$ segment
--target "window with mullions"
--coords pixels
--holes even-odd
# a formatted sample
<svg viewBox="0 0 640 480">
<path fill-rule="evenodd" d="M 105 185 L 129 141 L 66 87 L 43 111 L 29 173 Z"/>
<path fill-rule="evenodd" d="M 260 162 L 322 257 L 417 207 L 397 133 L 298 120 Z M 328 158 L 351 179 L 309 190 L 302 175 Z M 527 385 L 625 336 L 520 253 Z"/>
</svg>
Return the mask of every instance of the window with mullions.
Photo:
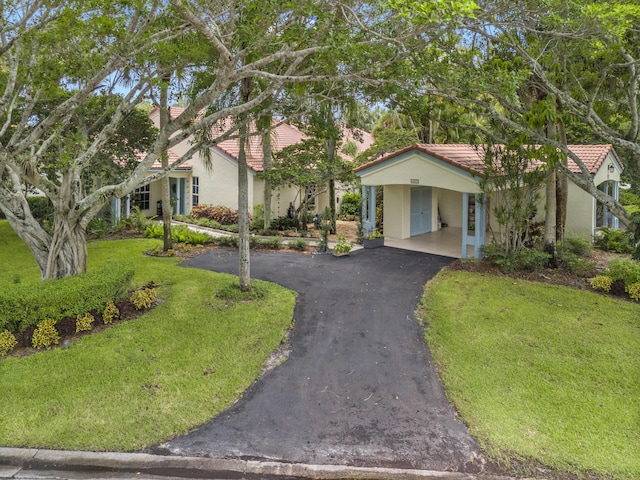
<svg viewBox="0 0 640 480">
<path fill-rule="evenodd" d="M 134 190 L 133 201 L 134 206 L 140 207 L 140 210 L 150 210 L 150 185 L 148 184 L 137 188 Z"/>
<path fill-rule="evenodd" d="M 193 177 L 192 180 L 192 206 L 195 206 L 199 204 L 199 177 Z"/>
</svg>

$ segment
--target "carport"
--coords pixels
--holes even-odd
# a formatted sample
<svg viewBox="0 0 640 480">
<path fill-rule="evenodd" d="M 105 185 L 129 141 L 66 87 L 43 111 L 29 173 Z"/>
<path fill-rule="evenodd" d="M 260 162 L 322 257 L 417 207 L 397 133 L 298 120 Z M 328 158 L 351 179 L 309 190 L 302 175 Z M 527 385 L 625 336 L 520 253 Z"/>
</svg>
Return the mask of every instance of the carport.
<svg viewBox="0 0 640 480">
<path fill-rule="evenodd" d="M 376 189 L 382 186 L 384 199 L 383 212 L 385 241 L 386 245 L 464 258 L 481 256 L 481 250 L 486 242 L 486 209 L 477 174 L 483 167 L 482 155 L 467 145 L 414 145 L 364 165 L 356 169 L 356 175 L 361 179 L 363 202 L 363 228 L 365 236 L 375 229 Z"/>
</svg>

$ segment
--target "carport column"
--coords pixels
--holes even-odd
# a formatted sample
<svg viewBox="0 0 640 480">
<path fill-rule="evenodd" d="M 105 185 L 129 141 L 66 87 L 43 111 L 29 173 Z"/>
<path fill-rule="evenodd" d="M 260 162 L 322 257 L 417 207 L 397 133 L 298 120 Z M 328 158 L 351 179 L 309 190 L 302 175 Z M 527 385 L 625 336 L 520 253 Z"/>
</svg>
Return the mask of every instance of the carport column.
<svg viewBox="0 0 640 480">
<path fill-rule="evenodd" d="M 482 258 L 483 254 L 482 249 L 486 244 L 486 196 L 476 194 L 475 211 L 475 233 L 474 237 L 475 241 L 474 246 L 474 258 Z"/>
<path fill-rule="evenodd" d="M 115 225 L 121 218 L 121 199 L 118 198 L 111 201 L 111 222 Z"/>
<path fill-rule="evenodd" d="M 619 200 L 619 182 L 617 181 L 613 181 L 612 184 L 612 195 L 615 200 Z M 619 228 L 619 221 L 618 217 L 614 216 L 613 215 L 612 224 L 612 228 L 617 229 Z"/>
<path fill-rule="evenodd" d="M 482 258 L 482 248 L 486 243 L 486 204 L 484 195 L 475 195 L 475 226 L 473 235 L 469 235 L 469 196 L 475 194 L 463 193 L 462 210 L 462 258 L 468 258 L 467 251 L 469 246 L 474 246 L 474 258 Z"/>
<path fill-rule="evenodd" d="M 376 221 L 376 186 L 366 186 L 362 185 L 362 220 L 363 236 L 366 236 L 374 231 L 375 231 Z"/>
</svg>

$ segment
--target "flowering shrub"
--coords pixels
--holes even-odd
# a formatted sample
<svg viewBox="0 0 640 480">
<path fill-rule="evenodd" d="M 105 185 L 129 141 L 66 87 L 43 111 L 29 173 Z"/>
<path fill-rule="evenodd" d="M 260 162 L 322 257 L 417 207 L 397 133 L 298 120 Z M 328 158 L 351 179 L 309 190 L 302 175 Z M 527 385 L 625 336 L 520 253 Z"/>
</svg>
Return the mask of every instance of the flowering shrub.
<svg viewBox="0 0 640 480">
<path fill-rule="evenodd" d="M 231 225 L 238 224 L 238 213 L 237 211 L 227 207 L 218 205 L 214 206 L 208 205 L 197 205 L 192 208 L 191 212 L 191 216 L 195 218 L 205 218 L 216 221 L 222 225 Z"/>
<path fill-rule="evenodd" d="M 628 293 L 630 298 L 636 301 L 640 301 L 640 282 L 637 282 L 632 284 L 625 287 L 626 292 Z"/>
<path fill-rule="evenodd" d="M 16 338 L 13 334 L 6 330 L 0 333 L 0 356 L 4 356 L 11 351 L 17 346 L 17 342 Z"/>
<path fill-rule="evenodd" d="M 129 300 L 134 306 L 138 310 L 150 308 L 153 303 L 157 297 L 157 293 L 155 289 L 147 288 L 135 291 L 130 294 Z"/>
<path fill-rule="evenodd" d="M 606 292 L 609 292 L 613 283 L 613 279 L 611 277 L 603 275 L 599 275 L 590 280 L 591 287 L 597 290 L 602 290 Z"/>
<path fill-rule="evenodd" d="M 89 331 L 92 329 L 92 325 L 95 319 L 91 313 L 87 313 L 83 315 L 78 315 L 76 318 L 76 333 L 82 331 Z"/>
<path fill-rule="evenodd" d="M 117 320 L 120 316 L 120 312 L 115 303 L 111 301 L 107 304 L 103 313 L 103 320 L 104 324 L 111 324 L 115 320 Z"/>
<path fill-rule="evenodd" d="M 32 336 L 32 344 L 34 348 L 42 348 L 59 343 L 60 337 L 56 328 L 56 321 L 52 319 L 46 319 L 39 323 Z"/>
</svg>

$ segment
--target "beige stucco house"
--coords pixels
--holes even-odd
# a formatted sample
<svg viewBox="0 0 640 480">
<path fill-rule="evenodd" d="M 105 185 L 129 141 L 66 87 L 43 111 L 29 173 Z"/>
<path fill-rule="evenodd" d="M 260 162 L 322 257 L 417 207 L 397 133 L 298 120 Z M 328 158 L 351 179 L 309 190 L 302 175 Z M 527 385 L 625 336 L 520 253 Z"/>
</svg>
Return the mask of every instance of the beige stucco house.
<svg viewBox="0 0 640 480">
<path fill-rule="evenodd" d="M 376 188 L 381 186 L 384 190 L 383 216 L 385 238 L 408 239 L 439 231 L 444 227 L 456 235 L 447 238 L 457 238 L 461 258 L 481 256 L 481 247 L 485 245 L 494 220 L 490 212 L 486 212 L 485 202 L 475 202 L 475 198 L 482 195 L 479 183 L 481 173 L 484 169 L 483 154 L 471 145 L 441 144 L 415 144 L 356 168 L 356 175 L 361 179 L 363 198 L 363 227 L 366 232 L 375 229 L 375 208 Z M 618 227 L 618 219 L 613 216 L 589 194 L 570 182 L 568 196 L 566 228 L 568 232 L 590 239 L 598 226 Z M 585 163 L 597 186 L 617 199 L 620 177 L 623 167 L 611 145 L 572 145 L 568 148 Z M 580 168 L 569 159 L 569 169 L 580 175 Z M 544 220 L 544 202 L 538 210 L 538 220 Z"/>
<path fill-rule="evenodd" d="M 221 205 L 234 209 L 238 209 L 238 157 L 239 145 L 238 138 L 223 140 L 210 150 L 210 168 L 199 154 L 194 155 L 191 159 L 169 174 L 173 209 L 174 214 L 188 214 L 193 206 L 198 204 Z M 308 195 L 315 198 L 315 211 L 323 211 L 330 201 L 328 190 L 325 185 L 318 185 L 315 192 L 301 191 L 294 186 L 284 186 L 274 189 L 271 201 L 273 217 L 285 216 L 291 203 L 296 207 L 300 204 L 302 195 Z M 262 144 L 260 135 L 251 135 L 247 152 L 249 205 L 250 213 L 256 205 L 264 204 L 264 182 L 259 175 L 263 170 L 262 161 Z M 126 214 L 132 206 L 137 206 L 148 216 L 159 215 L 161 206 L 161 182 L 157 181 L 150 184 L 141 186 L 126 200 L 113 203 L 112 210 Z M 272 152 L 277 152 L 306 138 L 303 132 L 294 126 L 286 123 L 280 123 L 271 131 Z M 366 132 L 358 131 L 356 136 L 353 131 L 345 129 L 343 133 L 343 142 L 353 141 L 359 153 L 369 147 L 373 142 L 373 138 Z M 178 160 L 191 146 L 190 140 L 186 140 L 169 150 L 169 161 Z M 353 186 L 347 185 L 337 185 L 335 203 L 338 208 L 343 195 Z M 157 127 L 159 124 L 159 109 L 155 108 L 150 113 L 150 117 Z M 170 114 L 174 118 L 184 110 L 173 107 Z M 160 163 L 156 162 L 151 171 L 160 170 Z"/>
</svg>

